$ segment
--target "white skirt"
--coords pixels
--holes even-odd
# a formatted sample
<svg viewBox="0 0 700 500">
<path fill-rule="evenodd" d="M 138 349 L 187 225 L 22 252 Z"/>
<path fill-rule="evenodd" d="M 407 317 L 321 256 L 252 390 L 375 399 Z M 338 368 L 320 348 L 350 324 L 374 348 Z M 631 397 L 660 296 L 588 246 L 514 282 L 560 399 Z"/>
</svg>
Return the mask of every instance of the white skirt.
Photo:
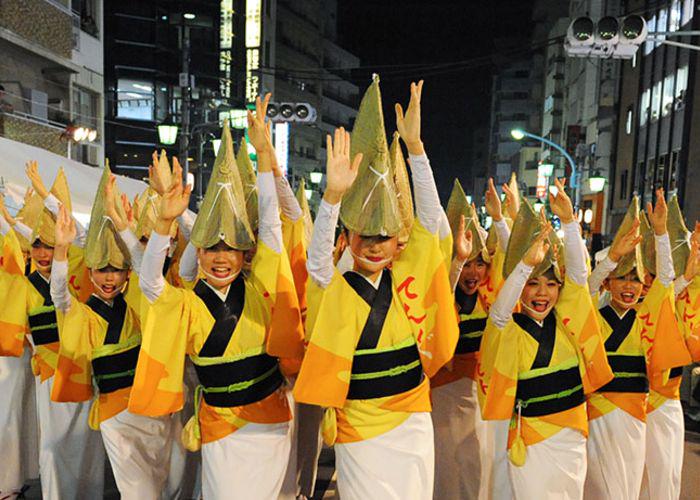
<svg viewBox="0 0 700 500">
<path fill-rule="evenodd" d="M 581 432 L 569 428 L 565 428 L 554 435 L 538 443 L 527 447 L 525 464 L 519 467 L 509 462 L 509 470 L 514 498 L 525 500 L 580 500 L 583 496 L 584 483 L 586 479 L 587 456 L 586 439 Z M 605 498 L 600 496 L 598 500 Z"/>
<path fill-rule="evenodd" d="M 125 410 L 102 422 L 100 428 L 104 444 L 121 498 L 125 500 L 159 500 L 169 473 L 171 446 L 171 428 L 178 416 L 149 417 L 135 414 Z"/>
<path fill-rule="evenodd" d="M 432 389 L 431 394 L 433 409 L 431 414 L 435 437 L 435 473 L 434 498 L 447 500 L 474 499 L 480 498 L 479 494 L 482 474 L 490 468 L 486 463 L 493 459 L 487 448 L 485 422 L 481 419 L 476 392 L 476 383 L 471 379 L 466 377 Z M 488 490 L 487 485 L 483 485 L 483 490 Z"/>
<path fill-rule="evenodd" d="M 484 437 L 483 441 L 486 452 L 482 457 L 482 469 L 479 500 L 512 500 L 514 497 L 509 472 L 508 439 L 510 420 L 489 420 L 484 422 Z"/>
<path fill-rule="evenodd" d="M 202 497 L 209 500 L 271 500 L 277 498 L 281 490 L 289 460 L 291 444 L 291 421 L 279 424 L 260 424 L 250 423 L 226 437 L 202 445 Z"/>
<path fill-rule="evenodd" d="M 680 497 L 681 489 L 681 476 L 683 464 L 684 448 L 684 417 L 680 400 L 667 400 L 658 408 L 647 415 L 646 438 L 646 463 L 640 498 L 652 500 L 676 500 Z"/>
<path fill-rule="evenodd" d="M 433 492 L 434 464 L 434 439 L 432 422 L 429 412 L 412 413 L 400 426 L 380 435 L 363 441 L 340 444 L 336 443 L 335 448 L 338 492 L 342 500 L 423 500 L 432 498 Z"/>
<path fill-rule="evenodd" d="M 0 470 L 0 498 L 5 494 L 19 491 L 28 479 L 38 477 L 38 426 L 35 395 L 34 378 L 30 365 L 31 351 L 25 347 L 22 357 L 0 357 L 0 393 L 2 400 L 0 404 L 0 456 L 2 456 Z"/>
<path fill-rule="evenodd" d="M 643 476 L 646 445 L 646 424 L 620 409 L 616 409 L 605 415 L 589 421 L 589 429 L 588 450 L 589 464 L 585 487 L 585 498 L 589 500 L 611 499 L 618 500 L 638 500 Z"/>
<path fill-rule="evenodd" d="M 103 496 L 104 470 L 105 452 L 99 432 L 91 430 L 88 425 L 90 402 L 80 403 L 59 403 L 49 400 L 54 380 L 53 376 L 42 383 L 36 376 L 36 393 L 40 432 L 39 460 L 42 494 L 43 500 L 63 500 L 82 499 L 101 500 Z"/>
</svg>

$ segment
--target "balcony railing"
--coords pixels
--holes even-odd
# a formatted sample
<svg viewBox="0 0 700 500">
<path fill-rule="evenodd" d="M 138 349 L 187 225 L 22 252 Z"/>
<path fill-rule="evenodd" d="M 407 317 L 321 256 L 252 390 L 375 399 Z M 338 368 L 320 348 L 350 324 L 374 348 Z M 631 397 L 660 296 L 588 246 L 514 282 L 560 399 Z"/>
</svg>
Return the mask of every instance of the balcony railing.
<svg viewBox="0 0 700 500">
<path fill-rule="evenodd" d="M 73 40 L 72 15 L 67 8 L 58 3 L 45 0 L 3 0 L 0 10 L 0 27 L 4 28 L 20 37 L 45 49 L 63 58 L 70 59 L 73 46 Z"/>
<path fill-rule="evenodd" d="M 67 143 L 61 138 L 66 126 L 55 122 L 38 120 L 29 115 L 17 112 L 12 114 L 0 113 L 0 136 L 13 140 L 44 149 L 63 156 L 67 156 Z"/>
</svg>

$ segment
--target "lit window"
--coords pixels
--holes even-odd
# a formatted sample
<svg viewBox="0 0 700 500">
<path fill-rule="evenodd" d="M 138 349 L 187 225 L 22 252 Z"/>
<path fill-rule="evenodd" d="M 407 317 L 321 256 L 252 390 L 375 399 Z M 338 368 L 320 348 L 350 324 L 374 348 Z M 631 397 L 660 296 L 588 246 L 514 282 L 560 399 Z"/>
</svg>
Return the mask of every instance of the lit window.
<svg viewBox="0 0 700 500">
<path fill-rule="evenodd" d="M 683 0 L 682 14 L 681 19 L 681 25 L 684 26 L 689 23 L 693 17 L 693 13 L 695 6 L 695 0 Z"/>
<path fill-rule="evenodd" d="M 154 120 L 154 105 L 155 97 L 153 83 L 145 80 L 119 79 L 117 91 L 117 117 L 138 120 Z"/>
<path fill-rule="evenodd" d="M 640 110 L 639 114 L 640 120 L 640 126 L 644 126 L 647 123 L 650 104 L 650 90 L 646 89 L 643 93 L 640 103 Z"/>
<path fill-rule="evenodd" d="M 651 98 L 651 112 L 650 121 L 654 121 L 659 119 L 660 114 L 661 102 L 661 98 L 662 82 L 658 81 L 652 89 Z"/>
<path fill-rule="evenodd" d="M 633 119 L 633 111 L 631 107 L 627 110 L 627 112 L 625 130 L 628 135 L 632 133 Z"/>
<path fill-rule="evenodd" d="M 681 4 L 680 0 L 673 0 L 670 8 L 669 17 L 669 31 L 678 31 L 680 27 L 681 23 Z"/>
<path fill-rule="evenodd" d="M 647 27 L 649 32 L 655 32 L 657 27 L 657 20 L 656 15 L 653 15 L 647 23 Z M 646 41 L 644 45 L 644 55 L 650 54 L 655 47 L 655 43 L 651 41 Z"/>
<path fill-rule="evenodd" d="M 674 96 L 674 74 L 670 74 L 664 78 L 663 87 L 662 110 L 662 116 L 668 116 L 671 112 L 673 108 Z"/>
</svg>

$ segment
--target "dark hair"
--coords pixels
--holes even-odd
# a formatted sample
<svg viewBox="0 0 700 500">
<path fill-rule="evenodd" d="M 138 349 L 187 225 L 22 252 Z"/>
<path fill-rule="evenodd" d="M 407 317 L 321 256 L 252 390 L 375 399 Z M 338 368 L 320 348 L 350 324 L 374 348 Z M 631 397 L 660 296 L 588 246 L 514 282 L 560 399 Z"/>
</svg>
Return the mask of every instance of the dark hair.
<svg viewBox="0 0 700 500">
<path fill-rule="evenodd" d="M 1 84 L 0 85 L 0 91 L 4 92 L 5 90 L 4 86 Z"/>
</svg>

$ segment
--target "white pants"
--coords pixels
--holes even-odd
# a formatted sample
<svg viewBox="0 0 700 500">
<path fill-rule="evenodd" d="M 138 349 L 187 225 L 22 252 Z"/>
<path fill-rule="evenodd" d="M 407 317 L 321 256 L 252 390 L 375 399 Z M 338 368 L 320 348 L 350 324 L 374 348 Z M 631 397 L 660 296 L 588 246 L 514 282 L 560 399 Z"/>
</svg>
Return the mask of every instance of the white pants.
<svg viewBox="0 0 700 500">
<path fill-rule="evenodd" d="M 510 420 L 490 420 L 485 422 L 484 431 L 485 436 L 484 440 L 487 460 L 482 460 L 481 485 L 479 495 L 479 500 L 512 500 L 514 496 L 511 485 L 509 470 L 508 445 L 508 439 Z"/>
<path fill-rule="evenodd" d="M 0 457 L 0 499 L 5 494 L 19 491 L 27 479 L 38 477 L 38 425 L 36 407 L 34 379 L 30 364 L 31 354 L 29 349 L 25 348 L 22 357 L 0 357 Z"/>
<path fill-rule="evenodd" d="M 226 437 L 202 445 L 202 495 L 207 500 L 256 500 L 272 500 L 277 498 L 280 492 L 288 465 L 291 445 L 290 429 L 291 421 L 279 424 L 260 424 L 250 423 Z"/>
<path fill-rule="evenodd" d="M 433 409 L 431 414 L 435 437 L 435 473 L 434 498 L 448 500 L 474 499 L 481 498 L 479 494 L 481 487 L 482 467 L 482 462 L 491 461 L 486 441 L 486 423 L 481 419 L 476 392 L 476 383 L 470 378 L 462 378 L 431 390 Z M 483 485 L 483 489 L 488 492 L 488 485 Z"/>
<path fill-rule="evenodd" d="M 680 497 L 681 489 L 681 476 L 683 463 L 684 445 L 684 416 L 680 401 L 676 400 L 667 400 L 658 408 L 647 415 L 646 440 L 646 463 L 640 498 L 652 500 L 676 500 Z"/>
<path fill-rule="evenodd" d="M 423 500 L 432 498 L 433 492 L 434 464 L 434 439 L 432 422 L 429 412 L 412 413 L 400 426 L 380 435 L 363 441 L 335 445 L 338 493 L 343 500 Z"/>
<path fill-rule="evenodd" d="M 525 500 L 580 500 L 583 496 L 584 483 L 586 479 L 586 473 L 587 461 L 586 438 L 577 430 L 566 428 L 541 442 L 526 447 L 527 452 L 525 464 L 519 467 L 509 462 L 509 470 L 514 498 Z"/>
<path fill-rule="evenodd" d="M 159 500 L 167 479 L 170 463 L 171 443 L 171 427 L 178 415 L 159 417 L 148 417 L 134 414 L 125 410 L 100 424 L 101 434 L 121 498 L 125 500 Z"/>
<path fill-rule="evenodd" d="M 40 433 L 40 443 L 39 456 L 42 496 L 44 500 L 63 500 L 80 499 L 101 500 L 103 496 L 104 470 L 104 449 L 99 433 L 90 429 L 88 425 L 88 418 L 90 403 L 57 403 L 49 400 L 54 377 L 42 382 L 36 377 L 36 391 Z"/>
<path fill-rule="evenodd" d="M 589 500 L 638 500 L 640 492 L 645 460 L 646 424 L 620 409 L 616 409 L 606 415 L 594 419 L 589 422 L 588 454 L 589 464 L 585 488 L 585 498 Z"/>
</svg>

